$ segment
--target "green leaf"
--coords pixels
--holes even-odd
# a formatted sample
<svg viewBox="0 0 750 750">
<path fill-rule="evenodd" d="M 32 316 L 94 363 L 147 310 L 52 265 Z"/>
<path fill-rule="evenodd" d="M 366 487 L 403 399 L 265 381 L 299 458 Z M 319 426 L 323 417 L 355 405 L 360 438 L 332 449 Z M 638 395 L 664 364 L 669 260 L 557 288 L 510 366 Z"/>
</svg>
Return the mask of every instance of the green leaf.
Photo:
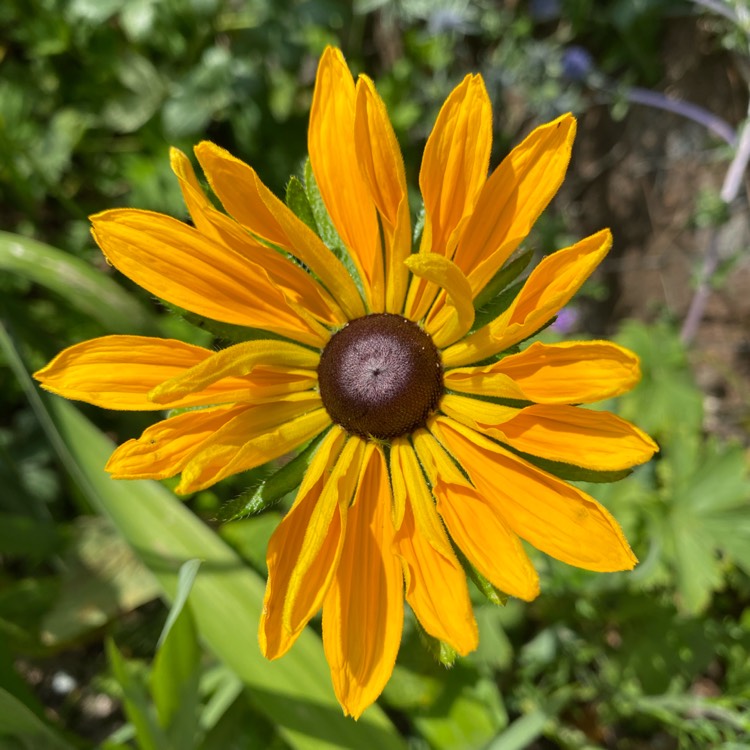
<svg viewBox="0 0 750 750">
<path fill-rule="evenodd" d="M 661 531 L 672 554 L 677 575 L 677 584 L 681 609 L 694 615 L 705 609 L 713 592 L 723 586 L 726 564 L 719 557 L 735 562 L 746 571 L 750 571 L 750 516 L 747 512 L 747 500 L 750 495 L 749 471 L 744 449 L 738 445 L 722 445 L 713 439 L 700 444 L 696 437 L 679 433 L 664 444 L 664 455 L 659 465 L 659 473 L 664 482 L 663 492 L 666 508 Z"/>
<path fill-rule="evenodd" d="M 634 351 L 641 359 L 642 381 L 627 397 L 619 399 L 618 413 L 624 418 L 633 422 L 650 434 L 660 439 L 662 435 L 672 434 L 677 430 L 687 433 L 698 434 L 701 429 L 703 414 L 703 396 L 694 383 L 684 348 L 675 329 L 666 324 L 645 324 L 634 321 L 627 321 L 616 338 L 616 342 Z"/>
<path fill-rule="evenodd" d="M 42 747 L 49 750 L 74 750 L 73 746 L 35 714 L 22 702 L 5 689 L 0 686 L 0 738 L 9 736 L 30 741 L 33 747 Z"/>
<path fill-rule="evenodd" d="M 540 709 L 536 709 L 516 720 L 487 746 L 487 750 L 526 750 L 537 739 L 542 736 L 546 724 L 555 715 L 547 711 Z"/>
<path fill-rule="evenodd" d="M 271 511 L 227 523 L 220 527 L 219 532 L 222 538 L 258 571 L 267 576 L 267 568 L 265 554 L 270 538 L 281 520 L 281 514 Z"/>
<path fill-rule="evenodd" d="M 170 138 L 181 138 L 201 132 L 218 112 L 232 103 L 234 96 L 232 85 L 232 67 L 233 59 L 229 49 L 216 45 L 205 50 L 198 64 L 192 67 L 182 81 L 174 87 L 174 92 L 167 100 L 162 109 L 162 116 L 164 128 Z"/>
<path fill-rule="evenodd" d="M 172 627 L 177 619 L 180 615 L 185 605 L 199 568 L 201 563 L 200 559 L 193 559 L 185 562 L 181 565 L 178 574 L 177 587 L 175 597 L 169 612 L 162 631 L 157 642 L 157 650 L 163 645 L 169 634 Z"/>
<path fill-rule="evenodd" d="M 143 480 L 123 482 L 111 479 L 102 469 L 115 446 L 72 405 L 57 397 L 40 397 L 4 330 L 0 328 L 0 343 L 61 460 L 93 506 L 108 517 L 152 571 L 169 599 L 176 597 L 178 568 L 184 561 L 197 558 L 204 560 L 191 592 L 192 613 L 203 642 L 242 679 L 250 691 L 254 705 L 276 725 L 285 741 L 295 748 L 317 750 L 347 747 L 404 748 L 404 741 L 378 706 L 371 707 L 357 723 L 345 718 L 330 686 L 329 671 L 319 637 L 309 629 L 302 632 L 289 654 L 272 663 L 263 658 L 255 640 L 264 595 L 265 583 L 214 533 L 159 483 Z"/>
<path fill-rule="evenodd" d="M 151 691 L 161 727 L 167 731 L 172 749 L 185 750 L 195 746 L 199 722 L 199 685 L 201 653 L 190 609 L 182 606 L 177 596 L 170 611 L 171 625 L 165 638 L 160 640 L 151 675 Z M 193 561 L 189 561 L 181 567 L 181 571 Z M 176 617 L 171 616 L 177 611 Z"/>
<path fill-rule="evenodd" d="M 0 271 L 17 274 L 58 294 L 76 309 L 95 320 L 109 333 L 154 333 L 156 328 L 152 314 L 136 299 L 105 274 L 79 259 L 50 246 L 29 238 L 0 231 Z"/>
<path fill-rule="evenodd" d="M 122 655 L 112 639 L 107 639 L 105 643 L 106 654 L 113 674 L 123 693 L 123 706 L 127 717 L 134 727 L 140 750 L 165 750 L 170 747 L 167 735 L 160 726 L 156 718 L 154 708 L 150 700 L 145 686 L 140 677 Z"/>
<path fill-rule="evenodd" d="M 37 148 L 31 155 L 37 172 L 50 184 L 58 181 L 70 165 L 73 152 L 86 131 L 93 123 L 93 117 L 73 108 L 69 107 L 58 110 L 52 117 Z"/>
<path fill-rule="evenodd" d="M 123 56 L 118 65 L 117 70 L 118 79 L 127 91 L 117 98 L 112 98 L 107 102 L 102 115 L 105 123 L 117 133 L 133 133 L 145 125 L 158 111 L 167 92 L 167 85 L 159 71 L 147 57 L 132 52 Z M 135 20 L 135 15 L 131 13 L 127 17 Z"/>
</svg>

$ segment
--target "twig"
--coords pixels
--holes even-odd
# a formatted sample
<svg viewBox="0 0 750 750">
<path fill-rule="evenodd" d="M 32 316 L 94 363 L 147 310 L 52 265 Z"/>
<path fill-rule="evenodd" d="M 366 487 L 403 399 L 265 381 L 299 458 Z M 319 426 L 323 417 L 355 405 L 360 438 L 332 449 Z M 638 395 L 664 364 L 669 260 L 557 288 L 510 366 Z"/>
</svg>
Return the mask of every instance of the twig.
<svg viewBox="0 0 750 750">
<path fill-rule="evenodd" d="M 726 121 L 700 106 L 692 103 L 676 100 L 657 92 L 638 87 L 633 87 L 626 90 L 625 95 L 630 102 L 644 105 L 669 111 L 695 121 L 714 133 L 731 146 L 735 146 L 737 137 L 735 131 Z"/>
<path fill-rule="evenodd" d="M 711 289 L 711 280 L 719 265 L 718 236 L 718 227 L 713 227 L 710 231 L 707 250 L 704 259 L 697 286 L 681 330 L 681 339 L 684 344 L 690 344 L 694 339 L 703 316 Z M 750 160 L 750 109 L 748 109 L 748 118 L 743 125 L 734 157 L 726 173 L 720 194 L 721 200 L 729 206 L 739 195 L 743 176 Z"/>
</svg>

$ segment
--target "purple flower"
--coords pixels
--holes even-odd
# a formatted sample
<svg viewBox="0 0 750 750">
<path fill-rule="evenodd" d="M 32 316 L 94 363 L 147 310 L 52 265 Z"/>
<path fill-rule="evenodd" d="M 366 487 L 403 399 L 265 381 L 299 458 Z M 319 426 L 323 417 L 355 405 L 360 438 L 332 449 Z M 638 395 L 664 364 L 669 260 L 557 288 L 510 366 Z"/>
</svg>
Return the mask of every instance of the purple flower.
<svg viewBox="0 0 750 750">
<path fill-rule="evenodd" d="M 582 47 L 573 44 L 565 49 L 562 56 L 562 73 L 563 77 L 571 81 L 575 81 L 580 82 L 585 80 L 592 71 L 594 67 L 594 62 L 590 53 Z"/>
<path fill-rule="evenodd" d="M 578 310 L 573 307 L 565 307 L 559 312 L 555 321 L 549 328 L 562 335 L 566 335 L 570 333 L 576 328 L 580 315 Z"/>
<path fill-rule="evenodd" d="M 529 7 L 529 12 L 532 19 L 537 22 L 543 23 L 555 20 L 560 16 L 561 8 L 560 0 L 530 0 Z"/>
</svg>

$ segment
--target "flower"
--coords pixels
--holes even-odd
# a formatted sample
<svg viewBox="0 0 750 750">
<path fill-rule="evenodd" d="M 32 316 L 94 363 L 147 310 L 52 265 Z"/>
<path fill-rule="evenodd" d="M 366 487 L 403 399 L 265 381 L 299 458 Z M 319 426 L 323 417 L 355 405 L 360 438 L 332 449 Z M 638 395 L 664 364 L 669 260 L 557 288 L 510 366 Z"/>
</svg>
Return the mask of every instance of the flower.
<svg viewBox="0 0 750 750">
<path fill-rule="evenodd" d="M 507 306 L 485 325 L 476 325 L 475 303 L 523 241 L 563 180 L 576 128 L 571 114 L 535 129 L 488 177 L 492 109 L 481 77 L 469 75 L 449 94 L 426 145 L 419 180 L 424 203 L 424 225 L 418 248 L 413 250 L 404 165 L 386 110 L 370 78 L 353 79 L 339 50 L 328 47 L 319 64 L 309 126 L 309 155 L 319 193 L 356 272 L 351 273 L 314 231 L 266 188 L 253 169 L 212 143 L 201 142 L 194 152 L 226 213 L 216 210 L 203 191 L 186 156 L 172 149 L 171 160 L 194 226 L 148 210 L 116 209 L 92 216 L 93 234 L 111 264 L 148 291 L 199 316 L 272 333 L 214 351 L 173 340 L 134 336 L 108 336 L 69 347 L 35 375 L 44 388 L 63 396 L 115 409 L 186 409 L 153 425 L 115 451 L 106 467 L 114 478 L 166 478 L 182 473 L 177 492 L 187 494 L 296 450 L 320 436 L 293 505 L 268 545 L 268 582 L 258 637 L 267 658 L 282 657 L 314 614 L 323 610 L 323 642 L 336 694 L 346 713 L 357 717 L 377 698 L 391 674 L 399 647 L 406 599 L 425 631 L 463 655 L 476 647 L 478 637 L 465 572 L 453 546 L 496 588 L 526 601 L 538 596 L 540 582 L 520 539 L 564 562 L 594 571 L 629 570 L 637 562 L 615 519 L 593 498 L 534 464 L 560 462 L 596 471 L 619 472 L 649 459 L 657 448 L 649 437 L 616 415 L 579 406 L 626 392 L 640 379 L 637 357 L 614 343 L 593 341 L 517 346 L 550 322 L 602 260 L 612 243 L 607 229 L 542 259 Z"/>
</svg>

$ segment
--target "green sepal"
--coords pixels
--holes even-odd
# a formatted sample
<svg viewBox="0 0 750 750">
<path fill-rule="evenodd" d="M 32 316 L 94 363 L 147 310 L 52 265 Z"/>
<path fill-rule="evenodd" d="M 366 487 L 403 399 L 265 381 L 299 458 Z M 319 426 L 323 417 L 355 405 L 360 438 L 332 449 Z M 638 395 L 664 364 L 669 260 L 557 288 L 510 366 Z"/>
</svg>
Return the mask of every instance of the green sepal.
<svg viewBox="0 0 750 750">
<path fill-rule="evenodd" d="M 286 340 L 285 337 L 266 330 L 240 326 L 213 320 L 178 308 L 172 308 L 180 314 L 186 321 L 200 329 L 208 332 L 217 338 L 233 343 L 240 343 L 245 341 L 265 339 Z"/>
<path fill-rule="evenodd" d="M 363 286 L 358 272 L 348 251 L 338 233 L 330 217 L 317 185 L 309 158 L 304 168 L 305 191 L 315 224 L 314 229 L 323 242 L 342 263 L 355 282 L 360 294 L 363 294 Z"/>
<path fill-rule="evenodd" d="M 479 311 L 482 308 L 490 304 L 507 287 L 518 278 L 523 271 L 527 268 L 534 254 L 533 250 L 529 249 L 522 252 L 510 262 L 503 265 L 477 296 L 474 301 L 475 310 Z"/>
<path fill-rule="evenodd" d="M 515 450 L 510 446 L 503 444 L 505 448 L 537 467 L 565 481 L 599 483 L 610 483 L 619 481 L 632 473 L 632 469 L 628 469 L 613 471 L 589 469 L 571 464 L 542 458 Z"/>
<path fill-rule="evenodd" d="M 301 483 L 319 443 L 325 433 L 321 433 L 312 440 L 304 449 L 285 465 L 256 484 L 222 507 L 218 513 L 217 520 L 221 522 L 228 522 L 257 513 L 268 508 L 296 489 Z"/>
<path fill-rule="evenodd" d="M 459 548 L 454 547 L 454 551 L 468 576 L 473 582 L 481 594 L 492 604 L 498 606 L 505 606 L 510 596 L 495 586 L 471 564 L 463 553 Z"/>
<path fill-rule="evenodd" d="M 422 643 L 430 655 L 439 663 L 445 667 L 450 668 L 453 666 L 458 655 L 457 651 L 450 645 L 429 634 L 423 627 L 419 620 L 415 616 L 416 628 L 419 636 Z"/>
<path fill-rule="evenodd" d="M 292 341 L 298 345 L 297 341 L 265 329 L 242 326 L 217 321 L 186 310 L 170 303 L 162 301 L 166 308 L 180 317 L 186 322 L 201 330 L 205 331 L 217 339 L 233 344 L 254 340 L 271 340 Z"/>
<path fill-rule="evenodd" d="M 294 214 L 310 228 L 317 233 L 318 229 L 316 220 L 305 187 L 300 179 L 295 176 L 291 176 L 286 187 L 285 201 L 287 205 Z"/>
<path fill-rule="evenodd" d="M 479 329 L 494 320 L 509 308 L 512 303 L 519 294 L 525 283 L 525 279 L 516 282 L 507 287 L 482 307 L 476 309 L 475 319 L 471 330 L 474 331 Z"/>
</svg>

